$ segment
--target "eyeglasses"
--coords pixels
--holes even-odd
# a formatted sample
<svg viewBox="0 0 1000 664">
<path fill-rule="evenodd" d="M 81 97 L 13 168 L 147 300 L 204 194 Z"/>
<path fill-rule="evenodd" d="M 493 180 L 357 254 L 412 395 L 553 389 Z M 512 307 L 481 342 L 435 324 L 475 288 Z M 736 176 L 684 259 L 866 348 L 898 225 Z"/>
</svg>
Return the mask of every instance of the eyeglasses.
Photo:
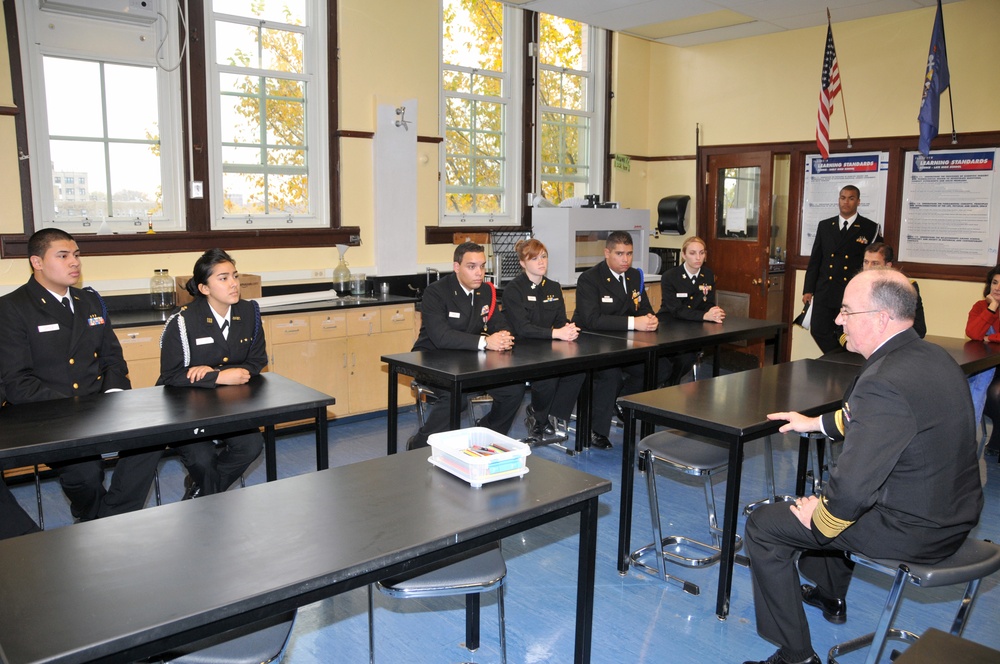
<svg viewBox="0 0 1000 664">
<path fill-rule="evenodd" d="M 840 316 L 848 317 L 851 316 L 863 314 L 878 313 L 882 310 L 868 310 L 864 311 L 852 312 L 847 311 L 844 307 L 841 307 L 839 311 Z"/>
</svg>

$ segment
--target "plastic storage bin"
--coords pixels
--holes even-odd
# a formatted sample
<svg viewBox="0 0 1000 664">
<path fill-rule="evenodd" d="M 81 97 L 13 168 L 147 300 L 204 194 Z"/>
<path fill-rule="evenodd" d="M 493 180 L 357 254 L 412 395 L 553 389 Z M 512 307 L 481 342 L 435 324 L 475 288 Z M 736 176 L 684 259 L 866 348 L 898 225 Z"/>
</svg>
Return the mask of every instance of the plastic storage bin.
<svg viewBox="0 0 1000 664">
<path fill-rule="evenodd" d="M 480 488 L 483 484 L 513 477 L 521 477 L 529 471 L 524 462 L 531 451 L 528 445 L 483 427 L 474 427 L 459 430 L 432 434 L 427 440 L 433 452 L 428 462 L 466 481 L 474 488 Z"/>
</svg>

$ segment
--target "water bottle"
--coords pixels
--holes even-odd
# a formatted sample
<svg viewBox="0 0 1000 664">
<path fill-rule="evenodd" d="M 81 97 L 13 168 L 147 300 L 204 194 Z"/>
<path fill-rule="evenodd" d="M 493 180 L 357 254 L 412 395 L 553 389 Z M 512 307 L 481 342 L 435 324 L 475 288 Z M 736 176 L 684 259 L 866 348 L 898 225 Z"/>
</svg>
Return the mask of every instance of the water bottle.
<svg viewBox="0 0 1000 664">
<path fill-rule="evenodd" d="M 172 310 L 175 306 L 175 287 L 174 280 L 169 274 L 168 269 L 155 269 L 153 277 L 150 280 L 150 298 L 152 310 Z"/>
</svg>

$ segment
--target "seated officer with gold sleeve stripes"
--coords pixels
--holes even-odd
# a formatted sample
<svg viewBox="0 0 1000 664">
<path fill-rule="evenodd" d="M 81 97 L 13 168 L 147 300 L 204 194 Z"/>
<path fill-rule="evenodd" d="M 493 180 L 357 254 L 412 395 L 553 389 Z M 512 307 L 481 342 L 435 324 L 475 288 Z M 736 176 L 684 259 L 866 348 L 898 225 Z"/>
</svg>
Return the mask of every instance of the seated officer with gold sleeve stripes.
<svg viewBox="0 0 1000 664">
<path fill-rule="evenodd" d="M 906 276 L 895 270 L 862 271 L 848 283 L 836 323 L 845 329 L 848 350 L 861 354 L 866 360 L 838 411 L 814 419 L 795 412 L 771 413 L 769 419 L 788 421 L 779 431 L 819 432 L 844 441 L 843 450 L 821 495 L 760 507 L 748 518 L 744 540 L 751 559 L 757 630 L 762 637 L 780 646 L 766 664 L 820 663 L 811 644 L 803 603 L 819 608 L 827 620 L 838 624 L 846 621 L 846 596 L 852 569 L 843 552 L 850 551 L 869 557 L 935 563 L 954 553 L 977 523 L 983 502 L 977 459 L 974 416 L 970 394 L 962 370 L 943 349 L 920 338 L 913 327 L 917 295 Z M 800 574 L 816 585 L 800 585 Z"/>
</svg>

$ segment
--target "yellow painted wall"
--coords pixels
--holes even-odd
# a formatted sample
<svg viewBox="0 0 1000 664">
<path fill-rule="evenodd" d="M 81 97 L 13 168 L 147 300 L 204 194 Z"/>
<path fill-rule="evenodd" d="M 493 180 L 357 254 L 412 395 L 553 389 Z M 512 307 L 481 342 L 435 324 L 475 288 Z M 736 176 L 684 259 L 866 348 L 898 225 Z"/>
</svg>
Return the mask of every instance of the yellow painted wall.
<svg viewBox="0 0 1000 664">
<path fill-rule="evenodd" d="M 611 150 L 655 157 L 695 154 L 695 125 L 700 123 L 702 145 L 813 140 L 825 30 L 824 26 L 682 49 L 618 35 L 618 53 L 633 56 L 649 52 L 649 66 L 637 66 L 623 58 L 616 61 L 616 127 Z M 935 9 L 929 8 L 833 25 L 852 138 L 916 135 L 922 84 Z M 996 109 L 997 91 L 1000 87 L 1000 39 L 1000 3 L 993 0 L 968 0 L 943 6 L 957 127 L 960 132 L 1000 131 L 1000 114 Z M 651 162 L 629 174 L 613 171 L 614 189 L 624 206 L 654 208 L 663 195 L 687 193 L 694 199 L 696 166 L 693 161 Z M 930 334 L 962 337 L 968 308 L 981 296 L 981 285 L 926 279 L 920 281 Z M 810 338 L 799 329 L 793 337 L 793 357 L 814 357 L 820 353 Z M 838 96 L 830 134 L 836 139 L 845 139 L 844 98 Z M 627 102 L 619 90 L 647 89 L 648 106 L 641 108 Z M 679 246 L 684 238 L 672 237 L 653 242 L 660 246 Z M 644 146 L 635 137 L 643 123 L 649 123 Z M 942 126 L 950 124 L 946 96 L 942 106 Z M 795 275 L 799 296 L 804 274 Z"/>
</svg>

